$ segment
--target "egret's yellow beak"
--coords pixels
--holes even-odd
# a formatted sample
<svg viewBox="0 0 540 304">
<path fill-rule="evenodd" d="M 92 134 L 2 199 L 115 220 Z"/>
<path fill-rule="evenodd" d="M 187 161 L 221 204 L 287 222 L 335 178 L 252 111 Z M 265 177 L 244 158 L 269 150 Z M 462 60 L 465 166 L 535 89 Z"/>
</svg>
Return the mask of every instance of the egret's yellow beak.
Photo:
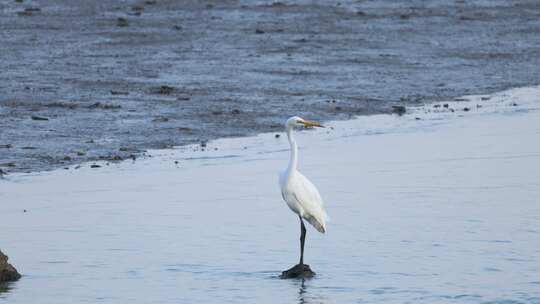
<svg viewBox="0 0 540 304">
<path fill-rule="evenodd" d="M 304 124 L 307 127 L 319 127 L 323 128 L 325 127 L 318 122 L 305 120 L 300 123 Z"/>
</svg>

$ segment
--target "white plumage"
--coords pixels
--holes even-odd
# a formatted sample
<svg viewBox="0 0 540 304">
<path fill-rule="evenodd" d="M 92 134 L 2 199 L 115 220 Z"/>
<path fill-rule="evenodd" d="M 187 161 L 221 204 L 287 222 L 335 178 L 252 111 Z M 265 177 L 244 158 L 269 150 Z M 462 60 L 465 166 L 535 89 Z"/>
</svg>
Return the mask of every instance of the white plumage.
<svg viewBox="0 0 540 304">
<path fill-rule="evenodd" d="M 291 149 L 291 154 L 289 164 L 285 171 L 280 174 L 280 182 L 282 197 L 292 211 L 296 213 L 300 217 L 301 227 L 301 250 L 300 265 L 303 265 L 303 250 L 305 238 L 305 229 L 302 218 L 307 221 L 321 233 L 325 233 L 326 229 L 326 222 L 328 217 L 324 209 L 324 203 L 316 187 L 303 175 L 297 170 L 298 158 L 298 148 L 293 133 L 294 126 L 310 126 L 323 127 L 319 123 L 305 120 L 296 116 L 288 119 L 285 125 L 286 130 Z"/>
<path fill-rule="evenodd" d="M 328 217 L 324 209 L 324 203 L 317 189 L 309 179 L 308 179 L 297 170 L 290 172 L 284 171 L 280 177 L 280 182 L 282 190 L 282 195 L 284 200 L 291 210 L 306 220 L 320 232 L 325 234 L 326 228 L 326 221 Z"/>
</svg>

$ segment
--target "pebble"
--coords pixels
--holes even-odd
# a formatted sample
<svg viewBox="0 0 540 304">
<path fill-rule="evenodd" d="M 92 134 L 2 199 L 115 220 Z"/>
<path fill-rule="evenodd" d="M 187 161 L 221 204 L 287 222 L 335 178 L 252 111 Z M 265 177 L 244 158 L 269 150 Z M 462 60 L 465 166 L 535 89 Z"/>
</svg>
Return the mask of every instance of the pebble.
<svg viewBox="0 0 540 304">
<path fill-rule="evenodd" d="M 398 114 L 399 115 L 404 115 L 402 114 L 406 113 L 406 107 L 404 106 L 399 105 L 397 106 L 392 106 L 393 112 Z"/>
<path fill-rule="evenodd" d="M 33 120 L 42 121 L 47 121 L 50 119 L 46 117 L 36 116 L 31 116 L 32 121 Z"/>
<path fill-rule="evenodd" d="M 120 18 L 117 18 L 117 26 L 122 27 L 127 27 L 129 24 L 127 19 L 122 17 L 118 17 Z"/>
</svg>

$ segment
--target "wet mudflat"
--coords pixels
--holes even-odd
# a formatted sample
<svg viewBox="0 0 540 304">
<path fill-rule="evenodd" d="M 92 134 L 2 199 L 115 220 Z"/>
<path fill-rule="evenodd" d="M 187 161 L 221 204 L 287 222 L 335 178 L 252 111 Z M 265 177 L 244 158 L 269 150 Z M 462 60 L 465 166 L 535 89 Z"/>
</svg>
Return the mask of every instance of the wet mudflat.
<svg viewBox="0 0 540 304">
<path fill-rule="evenodd" d="M 540 303 L 540 234 L 539 177 L 540 91 L 539 87 L 509 91 L 492 96 L 477 96 L 465 102 L 436 104 L 403 116 L 375 115 L 344 122 L 330 122 L 331 128 L 298 134 L 301 169 L 320 189 L 332 220 L 324 237 L 308 227 L 305 259 L 317 274 L 312 280 L 279 280 L 279 273 L 298 262 L 298 220 L 281 200 L 277 182 L 278 169 L 286 166 L 288 155 L 286 139 L 269 134 L 208 142 L 208 151 L 178 150 L 150 151 L 154 157 L 131 163 L 125 162 L 95 170 L 86 166 L 80 169 L 28 174 L 10 174 L 0 182 L 1 244 L 23 275 L 22 279 L 0 290 L 0 303 L 443 303 Z M 450 110 L 465 103 L 470 110 L 459 114 Z"/>
<path fill-rule="evenodd" d="M 147 148 L 163 148 L 221 137 L 244 135 L 279 129 L 284 118 L 296 114 L 323 120 L 349 118 L 355 115 L 389 112 L 394 104 L 410 105 L 473 93 L 484 93 L 510 87 L 536 84 L 540 76 L 540 6 L 538 1 L 174 1 L 6 1 L 0 1 L 0 169 L 5 172 L 32 171 L 59 167 L 83 161 L 100 159 L 117 160 L 135 157 Z"/>
</svg>

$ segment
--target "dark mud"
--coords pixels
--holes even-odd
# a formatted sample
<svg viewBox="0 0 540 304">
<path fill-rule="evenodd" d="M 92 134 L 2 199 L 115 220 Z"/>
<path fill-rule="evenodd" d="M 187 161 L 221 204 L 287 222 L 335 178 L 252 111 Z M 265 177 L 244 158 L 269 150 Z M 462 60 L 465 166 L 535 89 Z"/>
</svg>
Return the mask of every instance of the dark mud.
<svg viewBox="0 0 540 304">
<path fill-rule="evenodd" d="M 393 106 L 416 104 L 476 93 L 487 93 L 513 87 L 540 83 L 540 1 L 469 0 L 447 1 L 199 1 L 50 1 L 8 0 L 0 2 L 0 168 L 4 173 L 50 169 L 89 160 L 105 159 L 116 160 L 135 157 L 147 148 L 164 148 L 226 136 L 239 136 L 268 131 L 281 131 L 282 120 L 294 114 L 319 119 L 345 119 L 353 116 L 392 111 Z"/>
</svg>

